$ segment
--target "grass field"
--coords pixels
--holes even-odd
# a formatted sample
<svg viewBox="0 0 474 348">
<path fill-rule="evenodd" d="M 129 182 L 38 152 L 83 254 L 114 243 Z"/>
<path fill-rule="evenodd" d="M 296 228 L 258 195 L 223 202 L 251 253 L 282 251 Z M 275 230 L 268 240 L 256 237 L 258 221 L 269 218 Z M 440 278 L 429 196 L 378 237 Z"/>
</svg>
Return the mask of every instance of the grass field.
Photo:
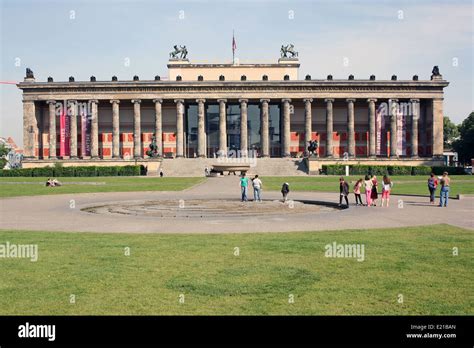
<svg viewBox="0 0 474 348">
<path fill-rule="evenodd" d="M 339 192 L 339 176 L 318 176 L 316 177 L 262 177 L 263 184 L 265 190 L 280 190 L 283 183 L 288 182 L 292 191 Z M 392 191 L 393 194 L 410 194 L 425 195 L 429 196 L 429 192 L 427 186 L 427 177 L 421 176 L 394 176 L 390 178 L 394 184 Z M 457 176 L 450 176 L 451 179 L 450 196 L 454 196 L 458 194 L 474 194 L 474 176 L 468 175 L 459 175 Z M 350 182 L 350 192 L 352 192 L 352 187 L 359 178 L 364 178 L 361 176 L 344 177 Z M 437 191 L 437 197 L 439 194 L 439 187 Z M 378 177 L 380 183 L 382 177 Z M 381 191 L 381 187 L 379 183 L 379 191 Z"/>
<path fill-rule="evenodd" d="M 43 186 L 47 178 L 17 177 L 2 177 L 0 181 L 0 197 L 7 197 L 52 194 L 71 193 L 104 192 L 158 191 L 174 191 L 186 189 L 203 181 L 204 177 L 186 178 L 178 178 L 166 177 L 162 178 L 152 177 L 87 177 L 59 178 L 65 185 L 61 187 L 50 188 Z M 265 190 L 279 191 L 283 182 L 289 182 L 291 191 L 337 192 L 339 188 L 339 176 L 322 176 L 296 177 L 262 177 Z M 427 178 L 420 176 L 395 176 L 391 178 L 394 183 L 392 194 L 409 194 L 428 195 Z M 451 176 L 451 197 L 460 194 L 474 194 L 474 176 Z M 349 180 L 353 183 L 361 176 L 350 176 Z M 349 185 L 352 192 L 353 185 Z"/>
<path fill-rule="evenodd" d="M 200 235 L 150 235 L 0 231 L 0 243 L 38 244 L 39 258 L 37 262 L 24 259 L 0 258 L 0 315 L 44 315 L 115 314 L 119 315 L 172 314 L 234 314 L 271 314 L 333 315 L 402 314 L 414 315 L 427 314 L 474 314 L 474 299 L 471 292 L 474 287 L 474 239 L 472 231 L 446 225 L 392 229 L 326 232 Z M 363 262 L 348 258 L 328 258 L 324 256 L 325 245 L 333 242 L 365 244 L 365 258 Z M 240 248 L 240 256 L 234 256 L 234 247 Z M 453 256 L 453 247 L 459 248 L 459 256 Z M 130 248 L 130 256 L 123 255 L 126 247 Z M 75 304 L 69 303 L 71 295 L 75 295 Z M 179 295 L 184 294 L 184 303 L 179 303 Z M 399 294 L 403 295 L 403 303 L 397 302 Z M 289 303 L 290 294 L 294 295 L 294 303 Z"/>
<path fill-rule="evenodd" d="M 202 182 L 205 178 L 176 178 L 166 177 L 162 178 L 158 177 L 70 177 L 58 178 L 65 186 L 51 188 L 44 185 L 48 178 L 34 177 L 4 177 L 0 179 L 0 197 L 25 196 L 70 193 L 109 192 L 153 191 L 176 191 L 185 189 Z"/>
</svg>

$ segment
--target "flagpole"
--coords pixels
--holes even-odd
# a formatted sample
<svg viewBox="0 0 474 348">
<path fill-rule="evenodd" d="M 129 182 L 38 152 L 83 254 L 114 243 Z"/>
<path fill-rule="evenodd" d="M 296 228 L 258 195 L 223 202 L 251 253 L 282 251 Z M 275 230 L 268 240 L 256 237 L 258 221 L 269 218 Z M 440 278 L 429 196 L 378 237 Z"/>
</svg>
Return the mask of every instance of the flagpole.
<svg viewBox="0 0 474 348">
<path fill-rule="evenodd" d="M 235 38 L 234 31 L 233 29 L 233 34 L 232 49 L 233 57 L 232 64 L 235 65 L 235 51 L 234 46 Z"/>
</svg>

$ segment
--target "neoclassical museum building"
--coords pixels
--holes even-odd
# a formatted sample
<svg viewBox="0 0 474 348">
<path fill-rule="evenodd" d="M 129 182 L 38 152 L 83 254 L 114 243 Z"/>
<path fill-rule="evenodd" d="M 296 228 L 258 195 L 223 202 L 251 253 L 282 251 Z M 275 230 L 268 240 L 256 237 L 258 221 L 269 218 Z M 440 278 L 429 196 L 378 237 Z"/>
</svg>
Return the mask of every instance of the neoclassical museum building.
<svg viewBox="0 0 474 348">
<path fill-rule="evenodd" d="M 28 166 L 41 166 L 59 161 L 73 165 L 141 162 L 180 157 L 192 158 L 199 157 L 216 158 L 229 155 L 267 157 L 306 157 L 308 142 L 314 139 L 318 146 L 313 160 L 330 162 L 342 159 L 359 162 L 379 160 L 397 163 L 409 160 L 411 164 L 442 161 L 443 145 L 443 89 L 448 85 L 435 66 L 430 80 L 419 80 L 416 75 L 409 79 L 398 79 L 395 74 L 387 79 L 377 79 L 374 75 L 356 79 L 352 74 L 346 79 L 335 79 L 330 75 L 324 78 L 301 74 L 298 58 L 281 57 L 277 63 L 259 64 L 196 64 L 175 55 L 168 63 L 168 77 L 141 78 L 135 75 L 132 80 L 123 80 L 114 76 L 108 81 L 99 81 L 92 75 L 89 81 L 76 81 L 72 76 L 66 82 L 56 82 L 51 77 L 39 82 L 29 68 L 24 81 L 16 85 L 23 91 L 24 164 Z M 156 149 L 152 159 L 146 154 L 153 139 Z"/>
</svg>

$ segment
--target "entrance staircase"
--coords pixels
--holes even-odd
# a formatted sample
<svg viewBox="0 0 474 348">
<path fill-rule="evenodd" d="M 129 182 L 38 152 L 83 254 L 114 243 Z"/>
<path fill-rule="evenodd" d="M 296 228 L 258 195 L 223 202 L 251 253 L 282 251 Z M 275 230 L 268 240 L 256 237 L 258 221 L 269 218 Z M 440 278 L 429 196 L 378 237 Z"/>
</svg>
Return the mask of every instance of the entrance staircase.
<svg viewBox="0 0 474 348">
<path fill-rule="evenodd" d="M 247 175 L 253 175 L 257 174 L 263 176 L 306 176 L 308 172 L 305 161 L 299 158 L 256 158 L 251 165 Z M 173 159 L 163 159 L 160 167 L 163 171 L 164 175 L 168 177 L 195 177 L 204 176 L 206 167 L 211 168 L 213 164 L 219 164 L 226 163 L 230 164 L 233 162 L 218 162 L 218 159 L 212 158 L 177 158 Z M 149 176 L 155 176 L 159 174 L 159 170 L 154 173 L 148 173 Z"/>
</svg>

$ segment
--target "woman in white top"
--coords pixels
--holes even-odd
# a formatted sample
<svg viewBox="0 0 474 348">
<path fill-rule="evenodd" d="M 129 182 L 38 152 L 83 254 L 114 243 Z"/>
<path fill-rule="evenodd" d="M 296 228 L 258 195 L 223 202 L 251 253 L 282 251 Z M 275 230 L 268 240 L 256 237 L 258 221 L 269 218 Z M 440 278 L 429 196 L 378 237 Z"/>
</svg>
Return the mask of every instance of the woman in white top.
<svg viewBox="0 0 474 348">
<path fill-rule="evenodd" d="M 372 191 L 373 183 L 368 174 L 367 176 L 366 174 L 364 183 L 366 199 L 367 207 L 370 207 L 372 203 L 371 196 Z"/>
</svg>

